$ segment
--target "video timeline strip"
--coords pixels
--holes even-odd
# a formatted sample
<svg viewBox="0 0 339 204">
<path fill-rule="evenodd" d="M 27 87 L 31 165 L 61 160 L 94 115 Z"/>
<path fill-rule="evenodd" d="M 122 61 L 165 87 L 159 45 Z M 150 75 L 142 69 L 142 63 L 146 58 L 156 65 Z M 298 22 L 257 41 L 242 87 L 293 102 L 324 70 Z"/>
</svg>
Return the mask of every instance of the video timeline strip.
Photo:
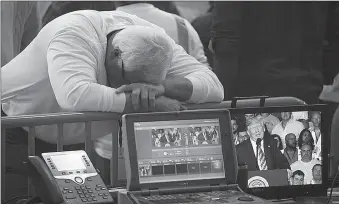
<svg viewBox="0 0 339 204">
<path fill-rule="evenodd" d="M 152 129 L 152 144 L 153 148 L 173 147 L 188 146 L 212 145 L 220 144 L 219 126 L 189 126 L 191 127 L 179 128 L 164 128 Z"/>
<path fill-rule="evenodd" d="M 176 163 L 150 164 L 139 164 L 139 176 L 142 177 L 169 176 L 170 175 L 189 175 L 198 174 L 219 173 L 224 172 L 223 161 L 224 160 L 218 159 L 217 160 L 209 161 L 205 161 L 183 162 Z"/>
</svg>

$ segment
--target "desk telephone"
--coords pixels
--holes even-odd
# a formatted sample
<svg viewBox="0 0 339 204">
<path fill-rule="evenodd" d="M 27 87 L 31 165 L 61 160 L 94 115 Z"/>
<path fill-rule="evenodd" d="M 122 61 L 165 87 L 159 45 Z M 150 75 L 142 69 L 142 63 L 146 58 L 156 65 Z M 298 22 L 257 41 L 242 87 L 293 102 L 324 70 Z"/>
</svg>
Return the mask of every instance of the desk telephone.
<svg viewBox="0 0 339 204">
<path fill-rule="evenodd" d="M 113 203 L 113 200 L 108 190 L 100 176 L 94 168 L 85 151 L 79 150 L 81 151 L 67 151 L 61 152 L 43 153 L 42 156 L 45 162 L 38 156 L 29 156 L 28 168 L 31 181 L 35 189 L 35 193 L 40 197 L 44 204 L 75 204 L 82 203 L 90 204 Z"/>
</svg>

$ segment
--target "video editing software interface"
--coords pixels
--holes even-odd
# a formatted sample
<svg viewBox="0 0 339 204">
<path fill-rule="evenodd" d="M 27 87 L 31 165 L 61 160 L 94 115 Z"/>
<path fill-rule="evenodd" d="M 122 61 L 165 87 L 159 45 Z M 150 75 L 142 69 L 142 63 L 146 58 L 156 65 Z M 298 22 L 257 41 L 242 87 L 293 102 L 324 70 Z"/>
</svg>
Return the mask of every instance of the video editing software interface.
<svg viewBox="0 0 339 204">
<path fill-rule="evenodd" d="M 231 118 L 233 138 L 238 157 L 238 161 L 248 164 L 248 187 L 251 188 L 275 186 L 304 185 L 313 185 L 322 184 L 322 151 L 321 140 L 327 135 L 322 135 L 321 128 L 321 117 L 322 115 L 320 111 L 297 111 L 293 112 L 250 113 L 246 114 L 231 114 Z M 262 136 L 263 147 L 255 141 Z M 259 148 L 264 149 L 261 154 Z M 271 158 L 269 162 L 267 158 Z"/>
<path fill-rule="evenodd" d="M 161 121 L 147 122 L 138 122 L 134 123 L 135 137 L 136 142 L 139 179 L 140 183 L 152 183 L 178 181 L 196 180 L 225 178 L 224 163 L 221 143 L 220 138 L 220 130 L 219 119 L 196 119 L 192 120 Z"/>
</svg>

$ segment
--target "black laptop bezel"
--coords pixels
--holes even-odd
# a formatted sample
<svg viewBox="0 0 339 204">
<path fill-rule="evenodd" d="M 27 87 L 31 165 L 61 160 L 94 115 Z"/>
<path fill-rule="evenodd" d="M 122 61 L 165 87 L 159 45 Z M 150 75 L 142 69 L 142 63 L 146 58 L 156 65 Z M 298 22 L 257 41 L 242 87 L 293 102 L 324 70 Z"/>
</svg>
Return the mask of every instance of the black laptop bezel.
<svg viewBox="0 0 339 204">
<path fill-rule="evenodd" d="M 269 199 L 292 198 L 304 196 L 327 196 L 328 180 L 328 166 L 329 162 L 328 149 L 324 147 L 328 144 L 328 140 L 330 136 L 329 132 L 331 121 L 328 121 L 328 106 L 324 104 L 315 104 L 313 105 L 304 105 L 282 106 L 265 107 L 241 108 L 232 108 L 228 109 L 230 112 L 231 117 L 237 114 L 258 113 L 269 113 L 288 112 L 311 111 L 320 111 L 322 115 L 321 116 L 321 121 L 322 143 L 321 145 L 322 149 L 322 178 L 323 183 L 318 185 L 286 186 L 278 186 L 262 188 L 247 188 L 246 192 L 253 195 L 260 197 Z"/>
<path fill-rule="evenodd" d="M 231 123 L 229 111 L 227 109 L 217 110 L 190 110 L 179 112 L 169 112 L 153 113 L 127 114 L 122 117 L 123 127 L 123 139 L 125 156 L 127 184 L 127 190 L 132 191 L 137 191 L 145 189 L 160 189 L 164 187 L 169 188 L 184 188 L 193 186 L 214 185 L 232 183 L 236 183 L 237 167 L 236 155 L 231 132 Z M 222 149 L 223 153 L 224 161 L 225 178 L 200 180 L 166 182 L 156 183 L 148 183 L 140 184 L 139 179 L 135 138 L 134 123 L 139 122 L 161 121 L 182 120 L 196 120 L 198 119 L 219 119 Z M 129 138 L 127 140 L 127 134 Z"/>
</svg>

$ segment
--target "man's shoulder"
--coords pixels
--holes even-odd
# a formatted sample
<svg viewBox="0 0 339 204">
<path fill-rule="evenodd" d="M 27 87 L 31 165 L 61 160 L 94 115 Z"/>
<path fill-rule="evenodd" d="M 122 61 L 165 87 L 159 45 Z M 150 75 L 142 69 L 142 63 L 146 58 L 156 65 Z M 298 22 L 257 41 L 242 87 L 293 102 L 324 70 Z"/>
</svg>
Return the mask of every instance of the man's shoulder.
<svg viewBox="0 0 339 204">
<path fill-rule="evenodd" d="M 295 120 L 291 120 L 289 124 L 295 126 L 297 126 L 304 127 L 302 123 L 299 121 Z"/>
<path fill-rule="evenodd" d="M 236 149 L 247 149 L 248 146 L 251 145 L 250 139 L 246 139 L 248 140 L 245 140 L 237 145 L 236 144 Z"/>
<path fill-rule="evenodd" d="M 292 170 L 292 168 L 294 168 L 298 167 L 299 165 L 300 167 L 301 161 L 299 160 L 297 161 L 296 161 L 290 165 Z"/>
<path fill-rule="evenodd" d="M 282 127 L 281 122 L 280 121 L 279 123 L 275 125 L 273 129 L 272 128 L 272 134 L 275 134 L 273 132 L 278 131 L 283 128 Z"/>
<path fill-rule="evenodd" d="M 316 159 L 312 159 L 312 161 L 311 159 L 312 165 L 321 164 L 321 162 L 320 161 Z"/>
</svg>

